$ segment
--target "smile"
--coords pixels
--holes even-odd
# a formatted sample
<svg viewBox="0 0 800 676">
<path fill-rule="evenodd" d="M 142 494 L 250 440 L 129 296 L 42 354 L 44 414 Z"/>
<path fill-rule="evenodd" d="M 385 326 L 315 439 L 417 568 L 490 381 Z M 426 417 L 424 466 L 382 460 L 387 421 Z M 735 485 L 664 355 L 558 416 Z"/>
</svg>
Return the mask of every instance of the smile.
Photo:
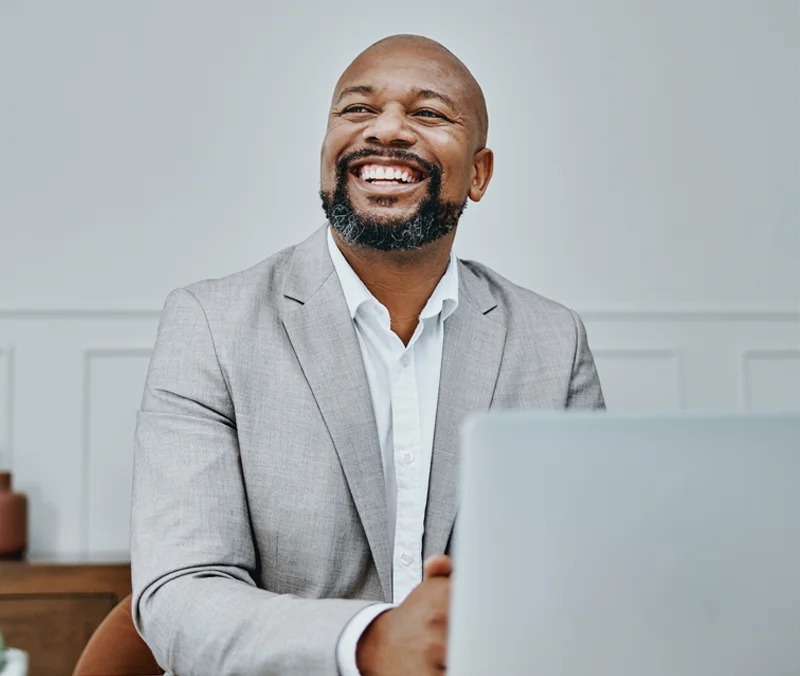
<svg viewBox="0 0 800 676">
<path fill-rule="evenodd" d="M 395 196 L 399 197 L 404 194 L 414 192 L 424 184 L 427 179 L 420 172 L 404 165 L 384 165 L 366 164 L 351 170 L 355 186 L 360 191 L 372 196 Z"/>
<path fill-rule="evenodd" d="M 356 186 L 366 193 L 374 195 L 397 196 L 413 191 L 426 181 L 428 177 L 427 173 L 424 169 L 404 160 L 375 157 L 371 157 L 354 163 L 350 168 L 350 173 L 355 179 Z"/>
<path fill-rule="evenodd" d="M 387 183 L 419 183 L 422 179 L 421 173 L 410 167 L 402 165 L 393 165 L 387 166 L 375 164 L 366 164 L 355 169 L 354 172 L 361 180 L 376 184 Z"/>
</svg>

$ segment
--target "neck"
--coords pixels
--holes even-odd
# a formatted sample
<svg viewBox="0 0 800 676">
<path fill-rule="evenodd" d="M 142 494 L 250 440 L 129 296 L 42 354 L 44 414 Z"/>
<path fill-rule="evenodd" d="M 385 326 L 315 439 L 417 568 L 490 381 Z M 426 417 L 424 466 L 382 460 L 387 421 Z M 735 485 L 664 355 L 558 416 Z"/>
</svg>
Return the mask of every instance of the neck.
<svg viewBox="0 0 800 676">
<path fill-rule="evenodd" d="M 332 229 L 334 240 L 348 262 L 370 292 L 389 311 L 392 329 L 400 338 L 407 345 L 417 325 L 419 315 L 447 269 L 455 235 L 455 230 L 436 241 L 416 250 L 385 252 L 349 244 L 342 239 L 336 230 Z"/>
</svg>

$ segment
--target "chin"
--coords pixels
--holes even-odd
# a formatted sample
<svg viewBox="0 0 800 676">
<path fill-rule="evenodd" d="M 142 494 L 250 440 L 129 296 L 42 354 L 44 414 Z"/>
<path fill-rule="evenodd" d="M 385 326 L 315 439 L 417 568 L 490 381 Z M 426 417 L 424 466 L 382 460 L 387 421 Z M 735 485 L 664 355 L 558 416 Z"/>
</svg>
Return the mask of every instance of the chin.
<svg viewBox="0 0 800 676">
<path fill-rule="evenodd" d="M 392 224 L 407 221 L 416 217 L 420 209 L 420 205 L 416 204 L 410 207 L 400 207 L 390 201 L 392 198 L 376 198 L 369 206 L 358 208 L 354 207 L 353 211 L 360 219 L 372 221 L 381 224 Z"/>
<path fill-rule="evenodd" d="M 377 211 L 372 210 L 368 211 L 361 211 L 355 212 L 357 217 L 364 223 L 371 223 L 378 226 L 394 227 L 405 223 L 413 219 L 415 215 L 415 211 L 407 212 L 403 212 L 393 211 L 388 213 L 385 211 Z"/>
</svg>

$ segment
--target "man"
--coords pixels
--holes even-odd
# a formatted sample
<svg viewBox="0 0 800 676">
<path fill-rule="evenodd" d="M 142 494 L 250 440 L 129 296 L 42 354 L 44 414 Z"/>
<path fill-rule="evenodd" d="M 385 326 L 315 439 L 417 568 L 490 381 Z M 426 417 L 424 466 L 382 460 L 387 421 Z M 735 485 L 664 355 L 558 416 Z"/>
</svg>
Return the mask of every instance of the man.
<svg viewBox="0 0 800 676">
<path fill-rule="evenodd" d="M 134 620 L 160 663 L 175 674 L 428 674 L 445 669 L 451 535 L 456 514 L 456 480 L 459 424 L 471 410 L 603 408 L 601 389 L 581 321 L 574 312 L 516 286 L 478 263 L 457 260 L 451 253 L 457 222 L 467 200 L 480 201 L 492 177 L 493 154 L 486 146 L 488 120 L 482 91 L 465 66 L 441 45 L 417 36 L 396 36 L 377 43 L 358 56 L 336 85 L 321 155 L 321 196 L 329 224 L 304 241 L 241 273 L 175 290 L 165 303 L 136 432 L 132 546 Z"/>
</svg>

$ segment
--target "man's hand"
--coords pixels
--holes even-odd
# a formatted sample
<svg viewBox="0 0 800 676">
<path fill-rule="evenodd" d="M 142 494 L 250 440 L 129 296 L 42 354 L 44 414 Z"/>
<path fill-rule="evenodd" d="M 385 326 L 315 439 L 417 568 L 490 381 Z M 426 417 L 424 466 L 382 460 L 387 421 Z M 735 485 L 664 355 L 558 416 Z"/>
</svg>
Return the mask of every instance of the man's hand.
<svg viewBox="0 0 800 676">
<path fill-rule="evenodd" d="M 398 607 L 384 612 L 375 619 L 360 638 L 357 648 L 356 661 L 362 676 L 387 676 L 440 674 L 445 671 L 450 594 L 450 576 L 453 568 L 451 558 L 444 555 L 435 555 L 426 560 L 424 566 L 424 579 Z"/>
</svg>

